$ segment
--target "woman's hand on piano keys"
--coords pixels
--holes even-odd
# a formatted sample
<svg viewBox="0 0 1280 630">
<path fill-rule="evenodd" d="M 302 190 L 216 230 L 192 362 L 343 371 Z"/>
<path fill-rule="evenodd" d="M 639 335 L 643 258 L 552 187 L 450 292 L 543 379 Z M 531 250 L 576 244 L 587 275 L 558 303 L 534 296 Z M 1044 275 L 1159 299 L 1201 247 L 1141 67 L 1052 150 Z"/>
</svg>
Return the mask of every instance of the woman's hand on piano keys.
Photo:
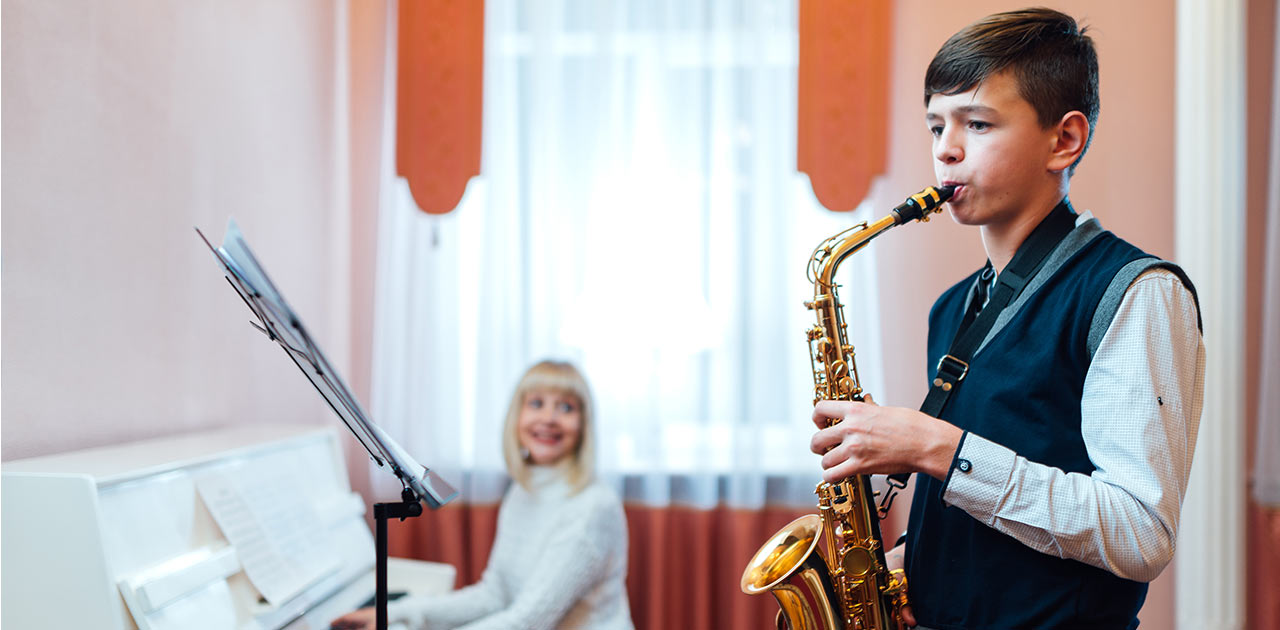
<svg viewBox="0 0 1280 630">
<path fill-rule="evenodd" d="M 360 609 L 342 616 L 333 620 L 330 626 L 331 630 L 372 630 L 376 622 L 376 612 L 374 608 L 370 607 Z"/>
</svg>

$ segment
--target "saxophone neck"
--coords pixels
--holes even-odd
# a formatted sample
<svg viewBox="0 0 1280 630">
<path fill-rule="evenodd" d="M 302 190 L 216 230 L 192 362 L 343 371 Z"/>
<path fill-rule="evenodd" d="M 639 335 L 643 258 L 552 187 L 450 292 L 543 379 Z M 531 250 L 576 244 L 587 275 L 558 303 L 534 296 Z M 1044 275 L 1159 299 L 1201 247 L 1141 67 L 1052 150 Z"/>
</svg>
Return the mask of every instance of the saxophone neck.
<svg viewBox="0 0 1280 630">
<path fill-rule="evenodd" d="M 952 197 L 955 186 L 944 186 L 940 188 L 929 187 L 911 196 L 887 215 L 870 224 L 863 222 L 826 240 L 815 249 L 810 261 L 810 279 L 815 285 L 815 293 L 830 291 L 834 286 L 834 278 L 837 267 L 847 257 L 863 248 L 873 239 L 891 228 L 913 220 L 928 222 L 930 213 L 941 212 L 941 205 Z"/>
<path fill-rule="evenodd" d="M 898 224 L 897 215 L 890 214 L 870 224 L 863 222 L 824 241 L 814 252 L 810 260 L 811 279 L 815 286 L 815 292 L 829 292 L 834 286 L 834 279 L 837 268 L 847 257 L 860 250 L 876 237 Z"/>
</svg>

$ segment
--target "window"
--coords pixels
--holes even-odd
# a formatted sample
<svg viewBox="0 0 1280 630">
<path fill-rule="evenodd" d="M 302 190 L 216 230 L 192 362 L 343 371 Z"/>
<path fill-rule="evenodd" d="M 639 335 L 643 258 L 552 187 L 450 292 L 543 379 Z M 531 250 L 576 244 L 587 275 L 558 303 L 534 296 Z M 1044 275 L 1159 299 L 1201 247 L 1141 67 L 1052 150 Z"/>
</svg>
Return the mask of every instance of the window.
<svg viewBox="0 0 1280 630">
<path fill-rule="evenodd" d="M 795 163 L 796 6 L 778 2 L 627 2 L 561 1 L 535 4 L 507 0 L 488 3 L 483 168 L 456 211 L 440 217 L 417 213 L 403 183 L 389 178 L 380 229 L 373 416 L 425 463 L 440 470 L 502 471 L 499 436 L 511 389 L 528 364 L 555 356 L 577 362 L 590 380 L 598 402 L 599 468 L 605 476 L 640 476 L 650 481 L 627 486 L 631 499 L 671 500 L 669 477 L 696 480 L 690 502 L 748 504 L 770 500 L 765 478 L 793 478 L 807 504 L 821 469 L 808 448 L 813 387 L 804 333 L 814 322 L 802 303 L 813 295 L 804 269 L 815 244 L 852 224 L 854 217 L 821 209 Z M 860 254 L 842 265 L 843 296 L 864 387 L 874 390 L 879 373 L 871 254 Z"/>
</svg>

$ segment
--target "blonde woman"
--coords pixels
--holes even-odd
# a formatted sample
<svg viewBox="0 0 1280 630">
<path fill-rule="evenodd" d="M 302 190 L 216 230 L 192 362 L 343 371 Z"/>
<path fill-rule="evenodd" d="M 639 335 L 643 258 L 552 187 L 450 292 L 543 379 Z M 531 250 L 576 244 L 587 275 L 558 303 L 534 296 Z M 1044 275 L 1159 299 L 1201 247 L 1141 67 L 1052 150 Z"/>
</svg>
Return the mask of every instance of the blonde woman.
<svg viewBox="0 0 1280 630">
<path fill-rule="evenodd" d="M 415 630 L 454 628 L 473 630 L 530 628 L 547 629 L 587 628 L 605 630 L 632 630 L 626 587 L 627 531 L 622 505 L 614 492 L 594 477 L 595 430 L 591 392 L 581 373 L 569 362 L 543 361 L 527 369 L 510 401 L 502 439 L 506 464 L 513 483 L 501 502 L 494 545 L 480 582 L 441 596 L 404 599 L 388 604 L 388 622 L 402 622 Z M 354 630 L 374 627 L 374 610 L 364 608 L 333 621 L 332 629 Z"/>
</svg>

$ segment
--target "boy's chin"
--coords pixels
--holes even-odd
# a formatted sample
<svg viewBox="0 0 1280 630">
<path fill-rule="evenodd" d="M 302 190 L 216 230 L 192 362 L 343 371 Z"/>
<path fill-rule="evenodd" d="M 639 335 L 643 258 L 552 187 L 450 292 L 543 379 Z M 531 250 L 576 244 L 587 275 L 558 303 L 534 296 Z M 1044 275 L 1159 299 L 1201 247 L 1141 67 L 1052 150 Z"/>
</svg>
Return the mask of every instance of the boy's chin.
<svg viewBox="0 0 1280 630">
<path fill-rule="evenodd" d="M 946 207 L 951 218 L 957 224 L 969 226 L 979 225 L 980 223 L 972 208 L 967 204 L 962 204 L 958 206 L 948 203 Z"/>
</svg>

